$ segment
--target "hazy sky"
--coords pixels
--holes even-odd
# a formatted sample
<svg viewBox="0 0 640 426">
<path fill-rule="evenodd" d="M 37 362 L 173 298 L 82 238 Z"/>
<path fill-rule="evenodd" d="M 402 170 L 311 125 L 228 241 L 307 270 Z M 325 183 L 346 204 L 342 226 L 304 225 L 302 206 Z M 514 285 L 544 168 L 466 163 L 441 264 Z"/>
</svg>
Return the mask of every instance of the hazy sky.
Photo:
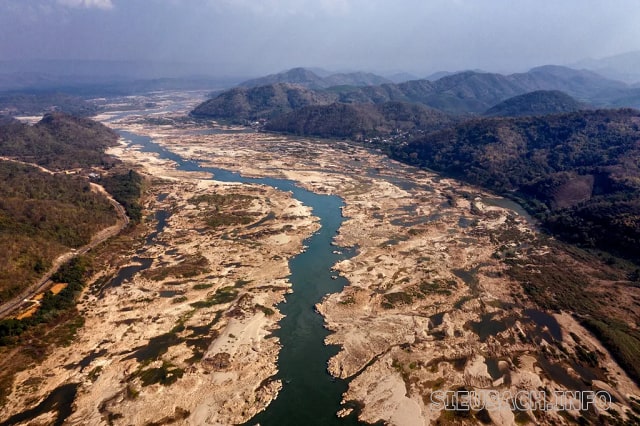
<svg viewBox="0 0 640 426">
<path fill-rule="evenodd" d="M 439 70 L 483 69 L 490 71 L 522 71 L 541 64 L 567 64 L 588 57 L 602 57 L 640 49 L 640 0 L 248 0 L 0 0 L 0 60 L 51 59 L 134 60 L 202 64 L 193 69 L 221 75 L 226 74 L 259 75 L 298 66 L 315 66 L 335 70 L 366 70 L 379 72 L 408 71 L 421 76 Z"/>
</svg>

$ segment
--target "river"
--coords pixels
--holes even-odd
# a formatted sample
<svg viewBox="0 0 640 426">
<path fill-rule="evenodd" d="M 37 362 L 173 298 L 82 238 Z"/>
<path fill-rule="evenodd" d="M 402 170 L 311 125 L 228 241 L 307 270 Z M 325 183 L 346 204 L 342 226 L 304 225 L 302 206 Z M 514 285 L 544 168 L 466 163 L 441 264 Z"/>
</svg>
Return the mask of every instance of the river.
<svg viewBox="0 0 640 426">
<path fill-rule="evenodd" d="M 275 178 L 248 178 L 227 170 L 210 167 L 201 167 L 197 162 L 184 159 L 156 143 L 149 137 L 120 130 L 122 138 L 142 147 L 142 151 L 156 153 L 160 158 L 175 161 L 179 170 L 213 173 L 213 179 L 225 182 L 237 182 L 267 185 L 283 191 L 291 191 L 293 197 L 312 209 L 314 215 L 320 219 L 321 228 L 303 243 L 308 249 L 289 260 L 290 278 L 293 291 L 278 308 L 285 316 L 280 322 L 280 328 L 274 333 L 280 340 L 282 347 L 279 357 L 277 378 L 283 381 L 283 388 L 268 408 L 249 421 L 247 425 L 259 424 L 263 426 L 278 425 L 359 425 L 355 413 L 344 419 L 336 418 L 336 413 L 341 407 L 342 394 L 347 390 L 348 381 L 332 378 L 327 371 L 327 361 L 340 350 L 338 346 L 325 346 L 324 339 L 328 334 L 322 316 L 317 313 L 314 307 L 326 294 L 338 292 L 348 283 L 343 277 L 333 278 L 330 269 L 337 262 L 353 256 L 356 250 L 341 249 L 341 254 L 335 253 L 336 247 L 332 245 L 332 241 L 343 221 L 341 210 L 344 202 L 338 196 L 314 193 L 298 186 L 295 181 Z"/>
</svg>

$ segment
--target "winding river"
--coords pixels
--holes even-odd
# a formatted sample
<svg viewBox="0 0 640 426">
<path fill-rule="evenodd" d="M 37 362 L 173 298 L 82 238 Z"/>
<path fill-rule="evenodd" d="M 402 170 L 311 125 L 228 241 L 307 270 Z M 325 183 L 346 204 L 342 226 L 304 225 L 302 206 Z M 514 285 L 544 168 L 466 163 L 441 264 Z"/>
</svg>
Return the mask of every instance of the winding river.
<svg viewBox="0 0 640 426">
<path fill-rule="evenodd" d="M 342 250 L 342 254 L 335 253 L 336 247 L 332 245 L 332 241 L 343 221 L 341 210 L 343 203 L 342 199 L 334 195 L 317 194 L 300 187 L 292 180 L 273 178 L 248 178 L 227 170 L 209 167 L 202 167 L 195 161 L 187 160 L 157 144 L 149 137 L 120 130 L 120 135 L 133 144 L 142 146 L 142 151 L 156 153 L 160 158 L 174 161 L 180 171 L 211 172 L 217 181 L 246 183 L 267 185 L 283 191 L 291 191 L 295 198 L 312 209 L 314 215 L 320 219 L 321 228 L 304 242 L 307 250 L 292 258 L 289 263 L 293 291 L 278 308 L 285 316 L 280 323 L 280 328 L 274 333 L 280 340 L 282 347 L 279 357 L 277 378 L 283 381 L 283 388 L 274 401 L 262 412 L 249 421 L 246 425 L 359 425 L 355 413 L 345 418 L 337 418 L 336 413 L 341 407 L 342 394 L 347 390 L 348 381 L 332 378 L 326 370 L 328 359 L 339 352 L 338 346 L 324 346 L 324 339 L 328 334 L 322 317 L 313 308 L 326 294 L 340 291 L 348 282 L 343 278 L 333 279 L 330 269 L 336 262 L 355 255 L 354 250 Z"/>
</svg>

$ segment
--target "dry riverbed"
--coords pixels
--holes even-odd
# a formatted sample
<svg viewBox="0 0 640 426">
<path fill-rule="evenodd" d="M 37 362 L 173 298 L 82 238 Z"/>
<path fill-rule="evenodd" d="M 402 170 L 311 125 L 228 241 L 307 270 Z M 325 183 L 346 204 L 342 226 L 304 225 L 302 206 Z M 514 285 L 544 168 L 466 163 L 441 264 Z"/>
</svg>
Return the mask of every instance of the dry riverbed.
<svg viewBox="0 0 640 426">
<path fill-rule="evenodd" d="M 357 401 L 365 405 L 359 417 L 366 422 L 382 421 L 400 425 L 488 421 L 498 424 L 544 424 L 605 416 L 633 419 L 630 409 L 640 394 L 638 388 L 607 351 L 570 313 L 541 311 L 526 295 L 521 282 L 509 277 L 508 264 L 527 261 L 529 257 L 556 259 L 567 258 L 567 266 L 590 273 L 606 267 L 570 258 L 522 217 L 493 203 L 490 193 L 396 163 L 379 154 L 342 142 L 327 143 L 267 134 L 237 133 L 186 136 L 167 125 L 165 129 L 132 122 L 134 131 L 146 132 L 183 157 L 197 159 L 204 164 L 239 171 L 248 176 L 270 176 L 290 178 L 317 192 L 339 194 L 345 201 L 344 215 L 348 218 L 335 241 L 340 246 L 358 246 L 358 255 L 334 267 L 351 282 L 341 293 L 331 295 L 317 306 L 333 333 L 326 340 L 343 348 L 328 364 L 329 372 L 337 377 L 353 379 L 343 401 Z M 458 413 L 442 409 L 441 399 L 443 390 L 499 391 L 503 400 L 489 409 Z M 551 405 L 554 393 L 568 391 L 607 392 L 614 397 L 613 404 L 594 403 L 588 412 L 578 409 L 580 403 L 564 404 L 568 409 L 540 410 L 544 391 Z M 539 391 L 534 400 L 522 402 L 517 410 L 509 397 L 521 391 Z M 533 264 L 530 274 L 540 273 Z"/>
<path fill-rule="evenodd" d="M 130 267 L 151 260 L 150 267 L 120 282 L 112 281 L 119 269 L 111 268 L 100 273 L 88 290 L 80 306 L 85 323 L 72 344 L 55 350 L 42 364 L 18 374 L 0 420 L 31 407 L 59 386 L 71 383 L 79 384 L 69 424 L 141 424 L 176 421 L 194 424 L 233 424 L 245 421 L 264 408 L 277 393 L 282 383 L 270 379 L 275 374 L 279 343 L 271 334 L 281 317 L 275 306 L 290 289 L 288 259 L 302 250 L 302 241 L 320 227 L 309 210 L 286 193 L 258 185 L 226 184 L 204 179 L 200 173 L 177 173 L 170 162 L 159 161 L 151 155 L 123 147 L 114 149 L 112 154 L 138 165 L 156 181 L 153 191 L 161 197 L 151 199 L 148 212 L 163 210 L 170 213 L 165 228 L 123 267 Z M 49 424 L 52 415 L 48 413 L 28 424 Z"/>
<path fill-rule="evenodd" d="M 258 177 L 268 176 L 292 179 L 315 192 L 337 194 L 345 200 L 343 214 L 347 219 L 335 240 L 337 246 L 356 246 L 359 254 L 334 266 L 351 283 L 340 293 L 327 296 L 317 307 L 332 333 L 326 341 L 343 347 L 329 362 L 328 369 L 333 376 L 352 379 L 343 401 L 358 401 L 363 407 L 358 416 L 364 421 L 404 425 L 449 424 L 491 422 L 498 424 L 563 424 L 584 415 L 595 420 L 599 415 L 626 418 L 640 391 L 598 341 L 568 312 L 545 312 L 534 305 L 519 282 L 508 274 L 508 264 L 535 256 L 560 258 L 563 254 L 522 217 L 491 202 L 491 195 L 469 186 L 390 161 L 383 155 L 342 142 L 326 142 L 247 132 L 243 129 L 196 127 L 177 115 L 154 121 L 132 118 L 117 126 L 147 136 L 185 158 Z M 72 346 L 59 349 L 40 366 L 19 374 L 1 418 L 28 408 L 63 383 L 80 383 L 70 424 L 140 424 L 170 420 L 191 424 L 230 424 L 244 422 L 268 404 L 283 384 L 269 380 L 275 373 L 279 342 L 269 335 L 281 318 L 275 306 L 289 289 L 287 260 L 302 249 L 302 241 L 319 227 L 310 212 L 287 194 L 268 187 L 216 183 L 203 174 L 175 171 L 174 164 L 124 144 L 112 153 L 140 166 L 161 183 L 153 191 L 167 196 L 150 202 L 147 211 L 170 210 L 167 226 L 139 257 L 154 259 L 150 268 L 116 287 L 100 287 L 109 280 L 100 277 L 81 306 L 87 322 Z M 568 410 L 512 409 L 506 396 L 522 391 L 560 391 L 565 390 L 608 391 L 615 399 L 609 410 L 599 401 L 587 412 Z M 500 391 L 506 400 L 497 408 L 459 413 L 443 410 L 439 391 Z M 597 266 L 575 263 L 573 267 L 588 270 Z"/>
</svg>

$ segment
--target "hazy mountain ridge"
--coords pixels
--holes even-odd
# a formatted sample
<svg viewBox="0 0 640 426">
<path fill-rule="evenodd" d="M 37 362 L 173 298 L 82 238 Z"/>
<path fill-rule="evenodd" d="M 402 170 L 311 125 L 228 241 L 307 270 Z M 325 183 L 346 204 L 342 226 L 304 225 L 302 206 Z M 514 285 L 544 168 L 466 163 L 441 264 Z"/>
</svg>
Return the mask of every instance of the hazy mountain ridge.
<svg viewBox="0 0 640 426">
<path fill-rule="evenodd" d="M 609 78 L 622 81 L 631 84 L 635 84 L 640 83 L 640 51 L 628 52 L 622 54 L 610 56 L 598 59 L 586 59 L 571 65 L 573 68 L 587 69 Z"/>
<path fill-rule="evenodd" d="M 592 99 L 605 101 L 607 91 L 615 93 L 628 89 L 627 84 L 606 79 L 588 71 L 580 71 L 558 66 L 546 66 L 533 69 L 526 73 L 506 75 L 468 71 L 446 76 L 432 82 L 425 80 L 410 81 L 397 85 L 399 90 L 407 101 L 420 103 L 451 113 L 481 113 L 500 102 L 515 96 L 538 90 L 560 90 L 579 99 L 588 101 Z"/>
<path fill-rule="evenodd" d="M 586 104 L 581 103 L 565 93 L 560 91 L 546 91 L 542 90 L 527 93 L 510 98 L 492 107 L 483 114 L 487 116 L 497 116 L 512 117 L 536 115 L 543 115 L 567 112 L 573 112 L 589 108 Z"/>
<path fill-rule="evenodd" d="M 323 90 L 298 88 L 306 100 L 302 106 L 315 105 L 326 105 L 334 102 L 379 104 L 392 101 L 417 103 L 452 114 L 480 114 L 497 104 L 512 97 L 539 90 L 559 90 L 582 101 L 604 106 L 635 106 L 635 96 L 640 95 L 621 82 L 606 79 L 588 71 L 582 71 L 556 66 L 543 66 L 524 73 L 506 75 L 469 71 L 447 76 L 435 81 L 415 80 L 397 84 L 391 83 L 361 87 L 347 86 L 332 87 Z M 273 117 L 296 107 L 290 103 L 286 105 L 276 93 L 284 90 L 274 84 L 245 90 L 235 89 L 221 93 L 218 97 L 204 103 L 194 110 L 194 115 L 228 119 L 248 119 Z M 296 69 L 296 76 L 306 78 L 310 76 L 308 70 Z M 629 101 L 628 105 L 620 104 L 625 99 Z"/>
<path fill-rule="evenodd" d="M 378 85 L 387 83 L 391 83 L 391 81 L 383 77 L 370 73 L 363 72 L 335 73 L 321 77 L 310 69 L 299 67 L 283 72 L 269 75 L 249 80 L 239 84 L 239 87 L 245 87 L 250 88 L 281 83 L 297 84 L 310 89 L 324 89 L 333 86 L 340 86 L 344 85 L 353 86 L 361 86 Z"/>
</svg>

